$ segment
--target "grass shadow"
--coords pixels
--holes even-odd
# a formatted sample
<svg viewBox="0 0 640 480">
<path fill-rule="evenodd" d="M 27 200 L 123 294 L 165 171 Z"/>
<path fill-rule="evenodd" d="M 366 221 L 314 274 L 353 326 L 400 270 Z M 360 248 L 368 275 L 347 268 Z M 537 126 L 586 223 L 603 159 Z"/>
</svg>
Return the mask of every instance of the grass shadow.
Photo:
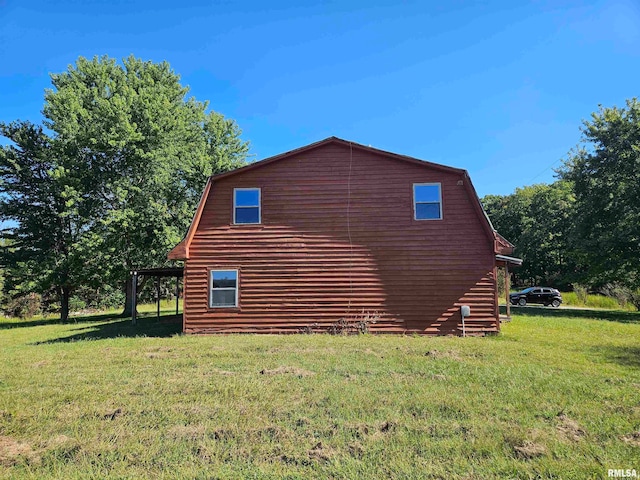
<svg viewBox="0 0 640 480">
<path fill-rule="evenodd" d="M 630 346 L 604 345 L 593 348 L 594 352 L 602 357 L 609 362 L 628 367 L 640 368 L 640 347 Z"/>
<path fill-rule="evenodd" d="M 566 307 L 560 308 L 529 306 L 522 307 L 516 306 L 511 306 L 511 315 L 526 316 L 559 317 L 595 319 L 632 324 L 640 324 L 640 312 L 633 312 L 618 310 L 610 310 L 588 309 Z M 506 308 L 503 304 L 500 308 L 500 314 L 506 314 Z"/>
<path fill-rule="evenodd" d="M 165 315 L 157 319 L 155 315 L 142 316 L 137 318 L 137 324 L 133 325 L 130 318 L 113 320 L 114 316 L 111 316 L 112 321 L 103 322 L 77 328 L 72 330 L 72 335 L 34 343 L 32 345 L 52 344 L 126 337 L 170 337 L 182 331 L 182 315 Z"/>
<path fill-rule="evenodd" d="M 59 317 L 38 319 L 25 320 L 15 321 L 11 320 L 7 321 L 0 321 L 0 330 L 16 328 L 22 328 L 49 325 L 72 324 L 76 323 L 97 322 L 101 322 L 124 318 L 116 313 L 109 314 L 101 314 L 87 315 L 76 317 L 70 317 L 67 321 L 62 322 Z"/>
</svg>

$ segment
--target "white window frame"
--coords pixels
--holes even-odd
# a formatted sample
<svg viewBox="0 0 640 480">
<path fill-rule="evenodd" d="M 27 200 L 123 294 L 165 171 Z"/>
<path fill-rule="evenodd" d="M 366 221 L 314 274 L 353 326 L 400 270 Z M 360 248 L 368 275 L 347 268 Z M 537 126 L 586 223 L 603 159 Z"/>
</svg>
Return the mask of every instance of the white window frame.
<svg viewBox="0 0 640 480">
<path fill-rule="evenodd" d="M 231 268 L 218 268 L 214 269 L 209 269 L 209 308 L 238 308 L 239 288 L 239 270 Z M 225 287 L 220 287 L 214 288 L 213 283 L 213 272 L 235 272 L 236 276 L 236 284 L 235 288 Z M 235 290 L 234 305 L 213 305 L 213 296 L 212 294 L 214 290 Z"/>
<path fill-rule="evenodd" d="M 414 220 L 419 221 L 426 221 L 443 220 L 442 188 L 442 184 L 438 182 L 431 183 L 413 183 L 413 216 Z M 421 186 L 438 186 L 438 201 L 436 202 L 416 202 L 416 188 Z M 417 204 L 434 204 L 436 203 L 439 205 L 439 218 L 417 218 Z"/>
<path fill-rule="evenodd" d="M 233 225 L 257 225 L 262 223 L 261 214 L 262 209 L 261 206 L 261 201 L 262 197 L 261 192 L 261 188 L 257 187 L 253 187 L 249 188 L 234 188 L 233 197 Z M 236 214 L 237 208 L 258 208 L 258 223 L 238 223 L 236 220 Z M 258 192 L 258 205 L 242 206 L 238 207 L 236 204 L 236 192 L 241 191 L 255 191 L 256 189 Z"/>
</svg>

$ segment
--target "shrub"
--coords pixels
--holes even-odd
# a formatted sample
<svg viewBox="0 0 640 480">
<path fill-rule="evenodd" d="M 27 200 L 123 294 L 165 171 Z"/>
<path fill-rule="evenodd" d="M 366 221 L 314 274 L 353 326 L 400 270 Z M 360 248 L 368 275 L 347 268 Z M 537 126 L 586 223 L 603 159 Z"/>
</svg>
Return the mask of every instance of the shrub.
<svg viewBox="0 0 640 480">
<path fill-rule="evenodd" d="M 369 326 L 376 323 L 380 318 L 379 312 L 370 312 L 363 309 L 362 313 L 354 315 L 353 317 L 348 319 L 343 318 L 330 326 L 327 331 L 330 334 L 334 335 L 357 334 L 364 334 L 369 333 Z"/>
<path fill-rule="evenodd" d="M 86 309 L 86 302 L 80 298 L 74 295 L 69 300 L 69 310 L 75 312 Z"/>
<path fill-rule="evenodd" d="M 640 289 L 635 289 L 630 292 L 630 303 L 634 305 L 637 310 L 640 310 Z"/>
<path fill-rule="evenodd" d="M 630 304 L 640 311 L 640 289 L 632 289 L 617 283 L 610 283 L 605 285 L 601 289 L 601 293 L 606 296 L 613 298 L 622 306 L 625 307 Z"/>
<path fill-rule="evenodd" d="M 586 305 L 588 300 L 588 292 L 586 287 L 582 285 L 576 284 L 574 284 L 573 289 L 578 301 L 580 305 Z"/>
<path fill-rule="evenodd" d="M 41 313 L 42 313 L 42 296 L 36 293 L 29 293 L 27 294 L 14 297 L 9 301 L 5 307 L 5 313 L 9 316 L 23 319 L 27 318 L 31 318 Z"/>
<path fill-rule="evenodd" d="M 100 310 L 121 307 L 124 305 L 124 292 L 118 288 L 114 288 L 108 285 L 104 285 L 98 288 L 92 288 L 84 286 L 78 288 L 75 292 L 71 300 L 77 303 L 73 306 L 70 305 L 70 309 L 74 311 L 86 309 L 93 309 Z"/>
<path fill-rule="evenodd" d="M 629 299 L 629 290 L 622 286 L 618 284 L 614 283 L 608 283 L 601 287 L 600 292 L 604 295 L 616 299 L 620 304 L 624 304 L 628 303 Z"/>
<path fill-rule="evenodd" d="M 562 293 L 563 299 L 563 303 L 568 306 L 574 306 L 605 309 L 616 310 L 622 309 L 631 311 L 636 309 L 633 305 L 632 296 L 632 292 L 624 289 L 617 285 L 608 284 L 601 289 L 599 294 L 586 294 L 580 290 L 581 286 L 578 286 L 578 292 L 568 292 Z"/>
</svg>

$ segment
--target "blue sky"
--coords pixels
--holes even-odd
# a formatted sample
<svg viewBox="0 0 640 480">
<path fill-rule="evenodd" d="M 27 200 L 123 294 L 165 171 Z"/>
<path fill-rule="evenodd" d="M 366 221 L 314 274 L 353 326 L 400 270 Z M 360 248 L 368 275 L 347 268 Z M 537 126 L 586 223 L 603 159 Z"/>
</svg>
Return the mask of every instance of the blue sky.
<svg viewBox="0 0 640 480">
<path fill-rule="evenodd" d="M 0 0 L 0 120 L 41 120 L 44 88 L 50 88 L 49 72 L 62 72 L 80 56 L 107 55 L 121 59 L 131 54 L 146 60 L 168 61 L 197 99 L 210 101 L 212 108 L 237 121 L 257 160 L 333 135 L 368 145 L 469 170 L 479 195 L 511 193 L 516 187 L 553 180 L 552 169 L 580 139 L 579 124 L 601 105 L 622 106 L 626 98 L 637 96 L 640 73 L 640 3 L 630 0 L 586 1 L 376 1 L 194 1 Z"/>
</svg>

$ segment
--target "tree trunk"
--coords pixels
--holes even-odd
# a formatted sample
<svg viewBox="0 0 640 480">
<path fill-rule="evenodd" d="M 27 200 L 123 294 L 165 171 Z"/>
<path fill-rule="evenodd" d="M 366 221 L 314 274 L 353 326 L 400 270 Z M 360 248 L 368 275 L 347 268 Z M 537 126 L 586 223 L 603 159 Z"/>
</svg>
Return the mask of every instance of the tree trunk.
<svg viewBox="0 0 640 480">
<path fill-rule="evenodd" d="M 125 283 L 125 302 L 123 311 L 121 315 L 123 317 L 130 317 L 132 314 L 132 308 L 133 286 L 132 277 L 133 276 L 129 275 Z"/>
<path fill-rule="evenodd" d="M 125 286 L 125 302 L 123 310 L 121 314 L 122 317 L 131 317 L 132 315 L 133 284 L 132 277 L 133 276 L 129 276 L 126 281 Z M 137 290 L 138 296 L 147 281 L 149 277 L 143 275 L 137 287 Z"/>
<path fill-rule="evenodd" d="M 61 322 L 66 322 L 69 317 L 69 302 L 71 290 L 68 286 L 62 286 L 61 303 L 61 319 L 60 317 Z"/>
</svg>

